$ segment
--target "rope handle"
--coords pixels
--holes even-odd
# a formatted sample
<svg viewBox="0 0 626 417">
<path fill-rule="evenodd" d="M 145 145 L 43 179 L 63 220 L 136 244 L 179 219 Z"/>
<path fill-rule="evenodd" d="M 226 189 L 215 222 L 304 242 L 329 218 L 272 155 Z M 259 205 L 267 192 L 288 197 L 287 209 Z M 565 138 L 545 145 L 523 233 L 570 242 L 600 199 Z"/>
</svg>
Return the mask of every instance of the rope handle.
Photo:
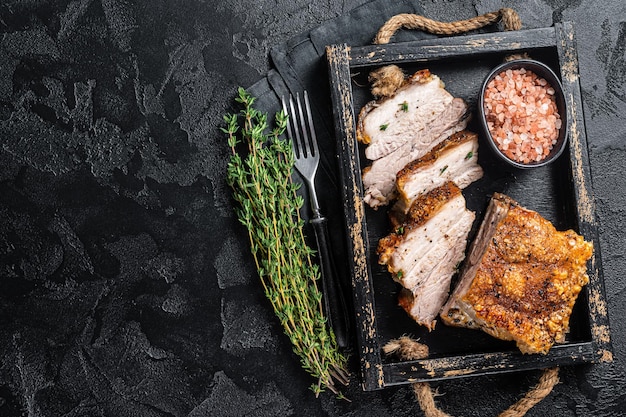
<svg viewBox="0 0 626 417">
<path fill-rule="evenodd" d="M 373 44 L 387 44 L 398 30 L 402 28 L 422 31 L 440 35 L 455 35 L 464 33 L 484 27 L 501 21 L 504 31 L 520 30 L 522 26 L 521 20 L 517 12 L 510 8 L 503 8 L 495 12 L 491 12 L 468 19 L 450 22 L 440 22 L 415 14 L 399 14 L 392 17 L 379 29 L 374 39 Z M 405 75 L 397 65 L 391 64 L 374 70 L 369 74 L 368 81 L 370 82 L 372 95 L 378 98 L 391 96 L 405 83 Z M 515 59 L 525 57 L 525 53 L 507 56 L 505 60 Z"/>
<path fill-rule="evenodd" d="M 519 400 L 504 411 L 497 417 L 522 417 L 533 407 L 549 395 L 553 388 L 559 381 L 559 367 L 545 369 L 539 380 L 538 384 L 532 388 Z M 408 337 L 404 336 L 398 339 L 394 339 L 385 344 L 383 348 L 384 353 L 388 355 L 394 354 L 403 360 L 416 360 L 426 358 L 429 353 L 428 347 Z M 427 382 L 412 383 L 414 393 L 419 404 L 426 417 L 452 417 L 438 407 L 435 403 L 433 390 Z"/>
<path fill-rule="evenodd" d="M 505 31 L 517 30 L 521 29 L 522 24 L 519 15 L 515 10 L 508 8 L 503 8 L 495 12 L 491 12 L 478 16 L 464 20 L 449 22 L 442 22 L 429 19 L 420 15 L 412 14 L 399 14 L 392 17 L 380 28 L 374 40 L 373 44 L 387 44 L 395 33 L 402 28 L 415 30 L 419 30 L 439 35 L 452 35 L 461 34 L 487 26 L 501 21 Z"/>
</svg>

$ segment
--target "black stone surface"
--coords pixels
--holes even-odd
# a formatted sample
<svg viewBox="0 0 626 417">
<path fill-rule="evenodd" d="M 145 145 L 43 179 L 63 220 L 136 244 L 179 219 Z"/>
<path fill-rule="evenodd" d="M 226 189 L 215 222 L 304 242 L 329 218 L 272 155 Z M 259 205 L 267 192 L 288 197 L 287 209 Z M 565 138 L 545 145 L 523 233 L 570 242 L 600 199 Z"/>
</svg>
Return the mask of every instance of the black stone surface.
<svg viewBox="0 0 626 417">
<path fill-rule="evenodd" d="M 363 394 L 356 379 L 346 391 L 351 403 L 324 394 L 317 399 L 308 388 L 313 382 L 300 368 L 258 284 L 244 231 L 235 219 L 229 190 L 224 180 L 228 149 L 219 128 L 239 85 L 247 87 L 263 77 L 271 67 L 270 48 L 367 3 L 363 0 L 332 2 L 245 0 L 207 1 L 147 0 L 2 0 L 0 10 L 0 416 L 407 416 L 422 415 L 408 386 Z M 621 0 L 539 0 L 532 2 L 484 0 L 418 1 L 427 17 L 445 21 L 462 19 L 506 6 L 517 8 L 526 27 L 540 27 L 567 20 L 575 23 L 593 184 L 596 199 L 614 355 L 613 363 L 562 368 L 561 381 L 550 396 L 528 413 L 535 416 L 626 416 L 626 329 L 622 318 L 626 313 L 625 165 L 626 161 L 626 4 Z M 538 379 L 539 371 L 464 379 L 435 384 L 441 394 L 437 402 L 452 415 L 493 416 L 515 401 Z"/>
</svg>

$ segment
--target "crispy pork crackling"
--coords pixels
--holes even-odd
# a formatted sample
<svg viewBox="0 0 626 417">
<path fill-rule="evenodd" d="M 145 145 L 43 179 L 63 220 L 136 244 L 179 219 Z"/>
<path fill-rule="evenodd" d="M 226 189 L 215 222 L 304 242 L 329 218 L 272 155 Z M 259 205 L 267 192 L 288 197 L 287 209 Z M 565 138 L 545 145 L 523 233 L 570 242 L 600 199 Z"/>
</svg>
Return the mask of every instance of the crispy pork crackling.
<svg viewBox="0 0 626 417">
<path fill-rule="evenodd" d="M 515 341 L 522 353 L 547 353 L 554 343 L 563 342 L 569 329 L 569 321 L 574 304 L 582 287 L 588 283 L 586 263 L 592 255 L 593 246 L 572 230 L 557 231 L 553 225 L 536 212 L 522 207 L 508 196 L 496 193 L 492 198 L 483 222 L 470 248 L 459 282 L 440 314 L 442 320 L 448 325 L 480 329 L 497 338 Z"/>
</svg>

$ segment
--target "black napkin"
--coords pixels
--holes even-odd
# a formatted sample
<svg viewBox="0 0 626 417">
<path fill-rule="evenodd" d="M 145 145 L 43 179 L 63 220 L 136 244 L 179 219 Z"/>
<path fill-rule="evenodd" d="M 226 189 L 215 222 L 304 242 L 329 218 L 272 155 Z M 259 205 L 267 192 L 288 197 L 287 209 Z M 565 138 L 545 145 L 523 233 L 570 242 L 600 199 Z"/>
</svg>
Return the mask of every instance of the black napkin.
<svg viewBox="0 0 626 417">
<path fill-rule="evenodd" d="M 258 98 L 257 106 L 271 114 L 279 109 L 280 97 L 286 94 L 300 92 L 307 88 L 311 100 L 318 104 L 330 104 L 326 63 L 324 58 L 326 45 L 342 43 L 358 46 L 370 44 L 379 28 L 391 17 L 400 13 L 411 13 L 422 14 L 423 11 L 418 1 L 403 0 L 403 1 L 374 0 L 356 8 L 347 14 L 331 20 L 307 33 L 302 34 L 281 45 L 274 46 L 270 53 L 274 68 L 269 71 L 266 77 L 248 88 L 248 91 Z M 429 35 L 413 32 L 401 32 L 396 35 L 395 40 L 418 39 Z"/>
</svg>

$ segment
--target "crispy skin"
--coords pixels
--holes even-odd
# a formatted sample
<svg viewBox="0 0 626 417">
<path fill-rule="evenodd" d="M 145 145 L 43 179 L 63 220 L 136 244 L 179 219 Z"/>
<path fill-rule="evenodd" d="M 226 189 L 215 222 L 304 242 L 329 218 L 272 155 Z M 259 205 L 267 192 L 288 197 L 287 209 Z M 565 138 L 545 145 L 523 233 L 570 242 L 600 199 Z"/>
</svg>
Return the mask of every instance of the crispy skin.
<svg viewBox="0 0 626 417">
<path fill-rule="evenodd" d="M 500 207 L 508 208 L 506 214 L 497 224 L 492 233 L 483 234 L 481 239 L 488 239 L 479 263 L 472 266 L 470 261 L 477 256 L 471 249 L 469 257 L 470 265 L 466 265 L 461 281 L 472 279 L 467 291 L 455 292 L 453 303 L 447 303 L 440 316 L 448 324 L 479 328 L 496 337 L 506 340 L 514 340 L 523 353 L 547 353 L 555 342 L 562 342 L 569 329 L 569 319 L 574 305 L 580 291 L 589 281 L 586 271 L 586 263 L 592 255 L 593 246 L 572 230 L 558 232 L 551 223 L 535 212 L 524 208 L 507 196 L 496 194 L 494 198 Z M 475 276 L 464 276 L 467 271 L 475 272 Z M 473 249 L 482 245 L 472 245 Z"/>
</svg>

